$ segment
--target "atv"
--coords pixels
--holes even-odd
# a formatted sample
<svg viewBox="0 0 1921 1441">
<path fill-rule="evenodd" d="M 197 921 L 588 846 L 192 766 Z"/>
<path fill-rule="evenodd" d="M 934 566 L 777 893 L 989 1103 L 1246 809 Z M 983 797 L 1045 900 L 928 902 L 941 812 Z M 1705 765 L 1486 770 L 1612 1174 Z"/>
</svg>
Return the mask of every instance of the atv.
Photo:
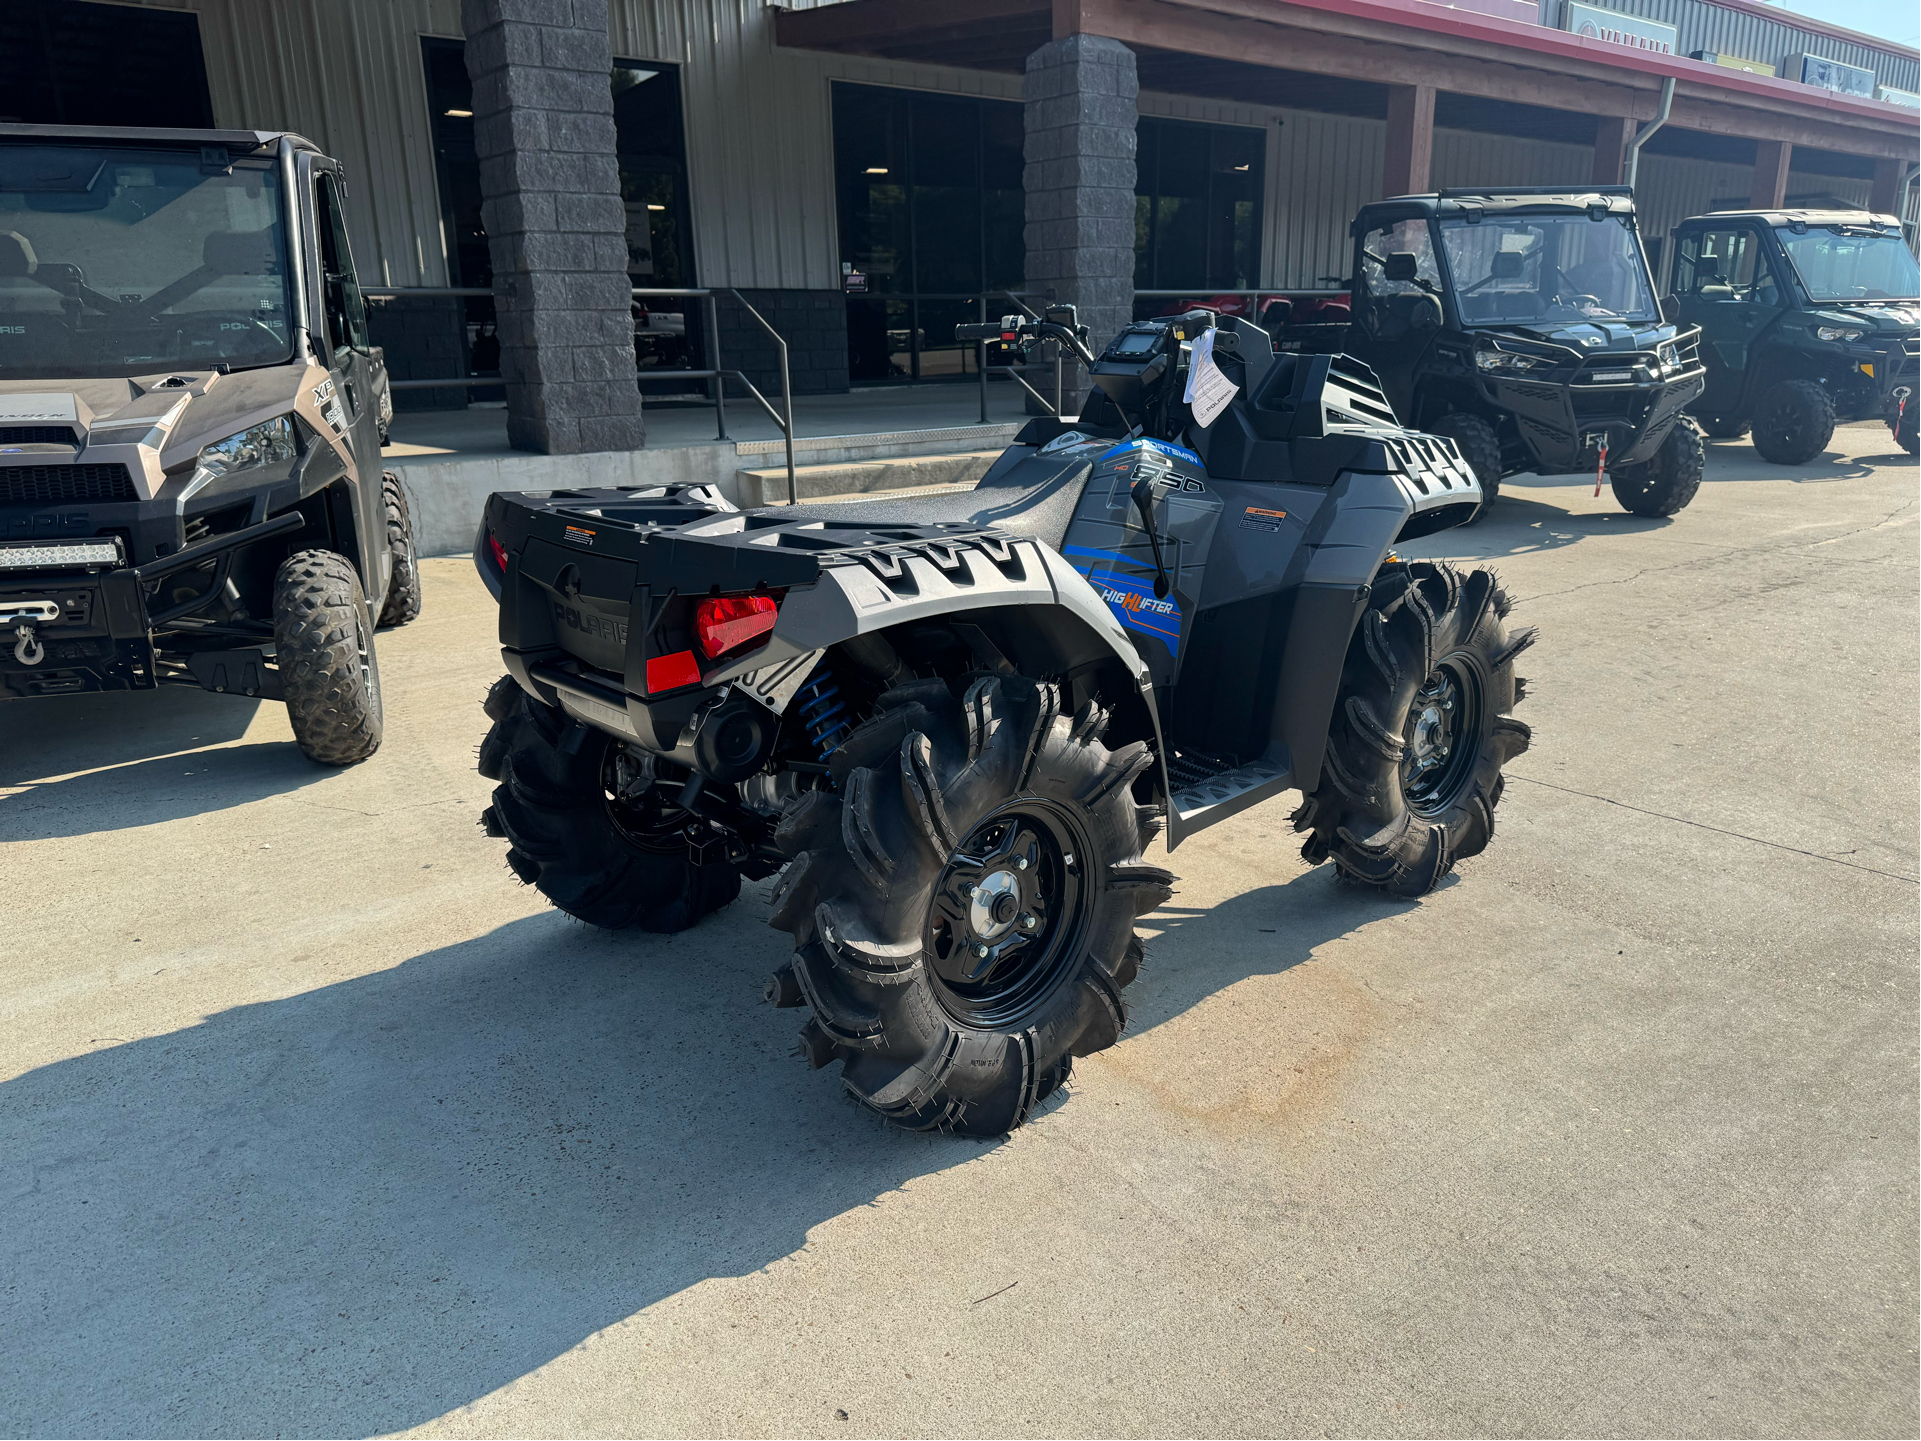
<svg viewBox="0 0 1921 1441">
<path fill-rule="evenodd" d="M 1491 507 L 1503 476 L 1518 474 L 1608 473 L 1617 501 L 1638 516 L 1671 516 L 1687 505 L 1699 488 L 1706 453 L 1699 431 L 1683 412 L 1704 384 L 1694 330 L 1677 328 L 1657 309 L 1629 188 L 1518 187 L 1498 190 L 1460 189 L 1389 199 L 1364 207 L 1352 223 L 1351 321 L 1343 349 L 1374 367 L 1397 413 L 1413 425 L 1454 440 L 1474 469 Z"/>
<path fill-rule="evenodd" d="M 771 924 L 792 934 L 793 954 L 766 985 L 774 1005 L 811 1008 L 800 1049 L 816 1068 L 838 1061 L 853 1097 L 899 1125 L 993 1136 L 1021 1123 L 1083 1057 L 1116 1042 L 1144 952 L 1135 921 L 1167 900 L 1174 875 L 1143 857 L 1164 824 L 1168 849 L 1256 803 L 1298 789 L 1305 858 L 1379 891 L 1418 897 L 1491 840 L 1505 761 L 1527 747 L 1513 663 L 1533 632 L 1507 630 L 1508 599 L 1489 571 L 1397 558 L 1391 546 L 1464 521 L 1482 493 L 1452 443 L 1402 429 L 1367 367 L 1346 358 L 1279 356 L 1257 326 L 1204 311 L 1131 323 L 1096 357 L 1070 305 L 962 330 L 961 339 L 1064 346 L 1089 367 L 1094 386 L 1079 418 L 1035 418 L 969 492 L 740 511 L 706 486 L 492 495 L 474 558 L 498 605 L 506 675 L 490 691 L 479 771 L 498 784 L 482 820 L 516 874 L 569 914 L 597 926 L 677 931 L 734 898 L 742 880 L 778 875 Z"/>
<path fill-rule="evenodd" d="M 1725 211 L 1684 221 L 1674 232 L 1673 303 L 1682 319 L 1702 329 L 1706 387 L 1691 408 L 1709 437 L 1735 439 L 1752 429 L 1754 450 L 1765 460 L 1784 465 L 1805 464 L 1826 449 L 1837 421 L 1881 418 L 1908 454 L 1917 453 L 1915 395 L 1921 360 L 1921 275 L 1895 216 L 1857 211 Z"/>
<path fill-rule="evenodd" d="M 368 757 L 381 742 L 382 707 L 373 631 L 417 616 L 421 590 L 406 493 L 378 459 L 392 404 L 382 354 L 367 343 L 364 309 L 347 244 L 341 168 L 298 136 L 274 133 L 0 125 L 0 698 L 15 700 L 176 684 L 285 702 L 296 741 L 312 760 L 342 766 Z"/>
</svg>

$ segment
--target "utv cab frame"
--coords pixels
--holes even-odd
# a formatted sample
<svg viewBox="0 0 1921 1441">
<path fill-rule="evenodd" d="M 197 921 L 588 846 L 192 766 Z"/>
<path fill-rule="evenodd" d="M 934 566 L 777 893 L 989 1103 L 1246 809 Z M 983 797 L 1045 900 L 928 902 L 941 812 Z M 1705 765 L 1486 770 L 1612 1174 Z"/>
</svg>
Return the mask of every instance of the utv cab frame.
<svg viewBox="0 0 1921 1441">
<path fill-rule="evenodd" d="M 1731 440 L 1752 429 L 1755 452 L 1775 464 L 1804 464 L 1825 449 L 1838 422 L 1881 418 L 1907 452 L 1916 453 L 1917 370 L 1921 368 L 1921 276 L 1896 216 L 1863 211 L 1788 209 L 1719 212 L 1686 220 L 1673 232 L 1672 304 L 1684 322 L 1701 328 L 1706 387 L 1690 408 L 1710 436 Z"/>
<path fill-rule="evenodd" d="M 412 620 L 421 603 L 410 516 L 398 479 L 381 471 L 380 448 L 392 407 L 383 356 L 370 342 L 347 241 L 342 168 L 301 137 L 284 133 L 0 125 L 0 698 L 18 700 L 176 684 L 286 702 L 297 742 L 316 761 L 346 765 L 378 747 L 382 714 L 373 629 Z"/>
<path fill-rule="evenodd" d="M 1609 470 L 1621 504 L 1638 514 L 1670 515 L 1686 504 L 1698 487 L 1702 457 L 1700 438 L 1682 412 L 1703 385 L 1692 330 L 1675 326 L 1659 310 L 1627 187 L 1517 187 L 1505 189 L 1454 189 L 1389 199 L 1362 208 L 1352 223 L 1351 322 L 1345 349 L 1372 366 L 1403 424 L 1454 438 L 1475 470 L 1491 504 L 1503 476 L 1525 472 L 1553 475 Z"/>
</svg>

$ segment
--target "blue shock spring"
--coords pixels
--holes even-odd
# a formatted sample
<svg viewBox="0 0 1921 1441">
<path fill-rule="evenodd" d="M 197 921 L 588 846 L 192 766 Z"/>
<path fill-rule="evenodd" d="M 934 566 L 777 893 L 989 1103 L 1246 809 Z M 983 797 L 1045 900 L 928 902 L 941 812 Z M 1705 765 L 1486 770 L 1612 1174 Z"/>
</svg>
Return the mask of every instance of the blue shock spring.
<svg viewBox="0 0 1921 1441">
<path fill-rule="evenodd" d="M 846 708 L 830 673 L 823 667 L 796 693 L 795 702 L 800 720 L 820 756 L 824 759 L 834 751 L 851 728 L 846 718 Z"/>
</svg>

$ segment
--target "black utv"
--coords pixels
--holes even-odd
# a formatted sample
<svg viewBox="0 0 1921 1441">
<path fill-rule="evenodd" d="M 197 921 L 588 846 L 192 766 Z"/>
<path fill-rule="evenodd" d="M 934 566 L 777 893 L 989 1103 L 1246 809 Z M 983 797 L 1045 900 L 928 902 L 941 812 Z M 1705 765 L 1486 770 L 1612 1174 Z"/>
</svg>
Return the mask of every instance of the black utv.
<svg viewBox="0 0 1921 1441">
<path fill-rule="evenodd" d="M 1054 340 L 1089 363 L 1096 388 L 1079 418 L 1033 420 L 972 491 L 739 512 L 712 490 L 686 487 L 492 495 L 475 560 L 499 604 L 505 675 L 490 694 L 480 772 L 498 783 L 482 823 L 509 844 L 508 865 L 562 909 L 595 925 L 677 931 L 735 897 L 742 879 L 779 875 L 772 919 L 795 946 L 766 989 L 774 1004 L 812 1008 L 801 1051 L 816 1067 L 839 1061 L 848 1091 L 883 1117 L 907 1126 L 994 1135 L 1020 1123 L 1082 1057 L 1117 1041 L 1143 951 L 1135 920 L 1167 900 L 1174 876 L 1142 857 L 1164 825 L 1169 848 L 1250 805 L 1297 790 L 1304 856 L 1361 885 L 1417 897 L 1491 840 L 1505 761 L 1527 745 L 1513 660 L 1533 634 L 1507 630 L 1508 600 L 1490 572 L 1397 558 L 1393 545 L 1463 521 L 1480 505 L 1481 489 L 1451 443 L 1400 428 L 1368 369 L 1346 358 L 1277 356 L 1263 330 L 1203 311 L 1131 324 L 1096 358 L 1070 306 L 961 333 L 1021 348 Z"/>
<path fill-rule="evenodd" d="M 1373 367 L 1398 415 L 1411 425 L 1453 439 L 1475 470 L 1490 505 L 1505 474 L 1608 473 L 1617 500 L 1635 515 L 1671 516 L 1691 501 L 1699 486 L 1705 457 L 1701 434 L 1683 412 L 1704 383 L 1693 331 L 1665 320 L 1657 304 L 1628 188 L 1517 188 L 1494 190 L 1457 189 L 1390 199 L 1363 208 L 1351 224 L 1354 249 L 1347 351 Z"/>
<path fill-rule="evenodd" d="M 382 709 L 373 631 L 413 619 L 422 603 L 410 519 L 400 482 L 380 469 L 380 441 L 392 408 L 383 358 L 369 343 L 347 239 L 341 167 L 296 135 L 242 131 L 176 131 L 0 125 L 0 698 L 16 700 L 177 684 L 286 702 L 296 742 L 317 762 L 346 765 L 370 755 L 381 741 Z"/>
<path fill-rule="evenodd" d="M 1710 437 L 1731 440 L 1752 429 L 1753 447 L 1764 459 L 1779 464 L 1802 465 L 1826 449 L 1837 421 L 1882 418 L 1907 453 L 1916 454 L 1916 375 L 1921 366 L 1921 275 L 1895 216 L 1858 211 L 1781 210 L 1724 212 L 1688 219 L 1674 230 L 1673 303 L 1684 322 L 1700 327 L 1707 386 L 1691 408 Z"/>
</svg>

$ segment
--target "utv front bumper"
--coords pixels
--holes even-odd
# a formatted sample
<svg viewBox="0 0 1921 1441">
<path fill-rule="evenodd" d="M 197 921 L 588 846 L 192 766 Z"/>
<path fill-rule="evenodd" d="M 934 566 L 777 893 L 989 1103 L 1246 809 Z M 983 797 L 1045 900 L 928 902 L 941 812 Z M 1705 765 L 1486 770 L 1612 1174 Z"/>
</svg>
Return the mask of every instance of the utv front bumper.
<svg viewBox="0 0 1921 1441">
<path fill-rule="evenodd" d="M 1493 406 L 1510 414 L 1539 474 L 1568 474 L 1593 469 L 1605 448 L 1609 465 L 1643 462 L 1656 452 L 1686 407 L 1703 392 L 1705 371 L 1699 368 L 1662 380 L 1605 378 L 1620 375 L 1646 375 L 1645 369 L 1627 365 L 1611 367 L 1596 365 L 1567 381 L 1482 376 L 1483 397 Z"/>
</svg>

